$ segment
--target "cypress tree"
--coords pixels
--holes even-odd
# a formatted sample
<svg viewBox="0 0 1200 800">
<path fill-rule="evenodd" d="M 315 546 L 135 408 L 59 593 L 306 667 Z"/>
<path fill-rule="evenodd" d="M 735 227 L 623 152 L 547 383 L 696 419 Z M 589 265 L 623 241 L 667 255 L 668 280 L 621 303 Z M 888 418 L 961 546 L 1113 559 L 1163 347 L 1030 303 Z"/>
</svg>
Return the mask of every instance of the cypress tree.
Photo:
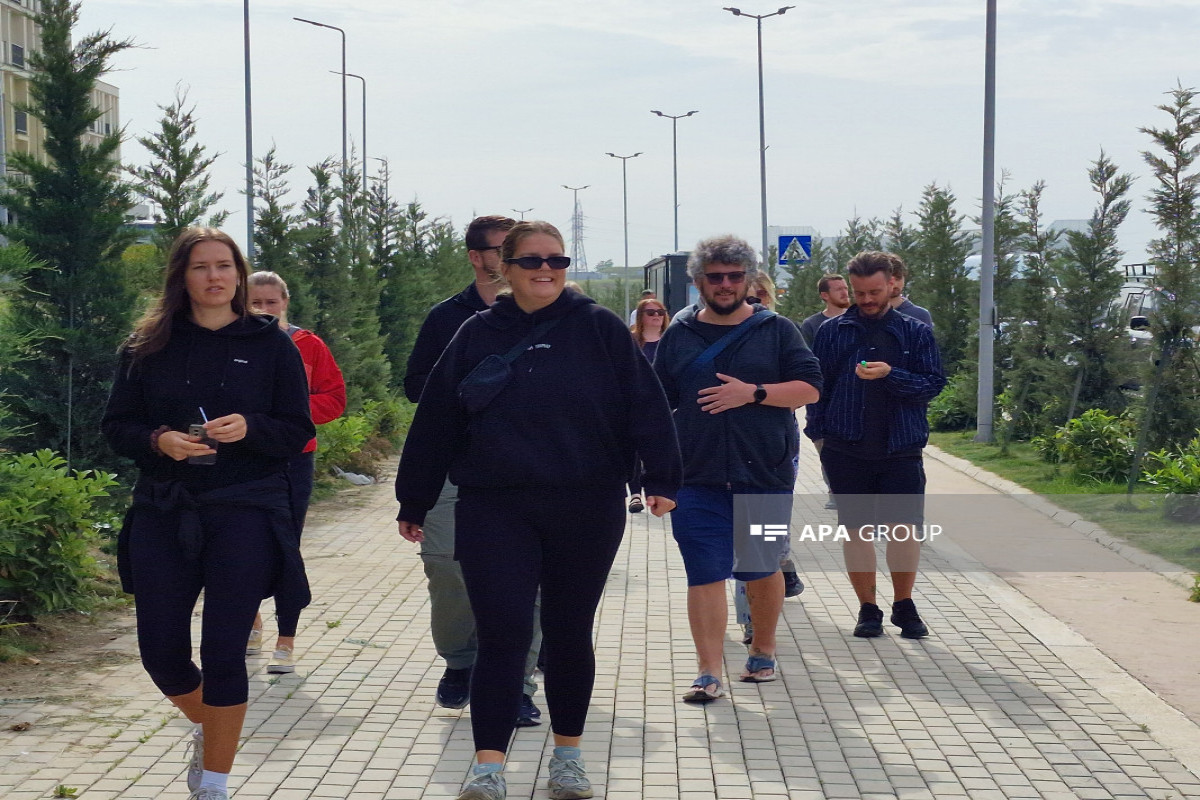
<svg viewBox="0 0 1200 800">
<path fill-rule="evenodd" d="M 30 55 L 30 104 L 23 108 L 44 126 L 46 164 L 27 154 L 12 154 L 9 162 L 28 179 L 9 185 L 1 200 L 14 215 L 2 232 L 12 241 L 24 245 L 42 267 L 29 270 L 12 299 L 5 322 L 8 336 L 22 337 L 37 333 L 42 337 L 38 354 L 17 361 L 0 376 L 0 392 L 6 393 L 12 424 L 25 428 L 9 445 L 28 449 L 46 447 L 62 452 L 72 464 L 84 467 L 109 467 L 115 462 L 102 439 L 99 426 L 115 365 L 118 344 L 129 332 L 135 296 L 122 279 L 121 253 L 134 236 L 122 226 L 132 204 L 130 188 L 118 178 L 117 153 L 121 140 L 119 132 L 103 136 L 95 145 L 83 139 L 102 112 L 92 106 L 92 91 L 114 56 L 132 45 L 128 40 L 114 40 L 105 32 L 92 33 L 72 43 L 72 30 L 79 18 L 79 3 L 62 0 L 44 0 L 35 19 L 40 28 L 41 48 Z"/>
</svg>

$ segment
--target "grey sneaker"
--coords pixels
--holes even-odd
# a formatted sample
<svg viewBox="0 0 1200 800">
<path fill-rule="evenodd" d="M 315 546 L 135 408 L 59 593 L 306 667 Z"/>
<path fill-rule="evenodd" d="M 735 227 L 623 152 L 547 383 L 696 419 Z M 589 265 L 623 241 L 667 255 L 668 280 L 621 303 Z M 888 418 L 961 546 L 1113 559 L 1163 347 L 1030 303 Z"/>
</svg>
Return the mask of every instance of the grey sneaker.
<svg viewBox="0 0 1200 800">
<path fill-rule="evenodd" d="M 188 800 L 229 800 L 229 794 L 225 791 L 213 788 L 198 788 L 189 795 Z"/>
<path fill-rule="evenodd" d="M 191 733 L 191 737 L 186 746 L 190 752 L 190 762 L 188 766 L 186 782 L 190 791 L 195 792 L 199 789 L 203 771 L 203 730 L 201 726 L 196 726 Z"/>
<path fill-rule="evenodd" d="M 587 777 L 582 758 L 562 759 L 556 756 L 552 756 L 549 762 L 549 771 L 550 775 L 548 783 L 552 800 L 580 800 L 593 797 L 593 792 L 591 784 Z"/>
<path fill-rule="evenodd" d="M 465 782 L 456 800 L 506 800 L 506 785 L 502 770 L 480 774 L 474 774 Z"/>
</svg>

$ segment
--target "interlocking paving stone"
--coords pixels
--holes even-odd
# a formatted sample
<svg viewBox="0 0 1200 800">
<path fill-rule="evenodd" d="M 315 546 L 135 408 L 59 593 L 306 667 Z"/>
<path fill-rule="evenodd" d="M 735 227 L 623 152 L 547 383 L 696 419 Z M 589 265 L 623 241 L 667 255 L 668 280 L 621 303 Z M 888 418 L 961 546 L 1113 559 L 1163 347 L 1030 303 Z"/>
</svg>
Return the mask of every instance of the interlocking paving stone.
<svg viewBox="0 0 1200 800">
<path fill-rule="evenodd" d="M 799 541 L 792 547 L 808 588 L 798 600 L 787 600 L 779 631 L 780 681 L 759 685 L 736 682 L 746 656 L 732 624 L 726 647 L 727 697 L 704 707 L 682 704 L 678 697 L 695 674 L 682 566 L 666 520 L 633 514 L 597 618 L 597 686 L 583 748 L 598 795 L 615 800 L 815 800 L 819 798 L 1200 798 L 1200 780 L 1122 708 L 1073 668 L 1053 640 L 1038 638 L 1043 624 L 1057 624 L 1029 602 L 1018 611 L 995 597 L 995 576 L 961 568 L 961 552 L 926 548 L 917 599 L 934 635 L 919 641 L 901 640 L 890 626 L 879 640 L 857 640 L 849 635 L 857 608 L 835 549 Z M 300 800 L 353 797 L 360 800 L 418 800 L 454 797 L 469 767 L 473 751 L 469 712 L 437 708 L 431 696 L 443 668 L 428 638 L 428 597 L 416 548 L 397 538 L 390 485 L 358 488 L 315 510 L 303 540 L 316 602 L 303 614 L 297 673 L 274 680 L 262 674 L 267 657 L 250 657 L 251 704 L 232 783 L 240 800 Z M 61 785 L 77 787 L 84 800 L 184 799 L 184 745 L 191 727 L 156 692 L 135 662 L 78 676 L 87 693 L 45 692 L 0 703 L 0 723 L 32 722 L 30 731 L 0 731 L 0 798 L 41 800 Z M 546 725 L 516 732 L 508 766 L 510 798 L 544 798 L 551 733 Z M 816 519 L 830 520 L 812 452 L 806 448 L 795 500 Z M 112 646 L 131 647 L 132 629 Z"/>
</svg>

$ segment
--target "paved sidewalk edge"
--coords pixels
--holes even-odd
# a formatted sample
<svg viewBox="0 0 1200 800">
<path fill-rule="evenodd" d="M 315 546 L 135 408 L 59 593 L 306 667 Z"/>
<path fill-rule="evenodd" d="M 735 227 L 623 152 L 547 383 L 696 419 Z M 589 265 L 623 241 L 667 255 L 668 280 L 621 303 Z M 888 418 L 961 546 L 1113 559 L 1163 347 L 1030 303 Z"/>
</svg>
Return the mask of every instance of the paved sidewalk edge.
<svg viewBox="0 0 1200 800">
<path fill-rule="evenodd" d="M 932 445 L 927 445 L 924 451 L 927 455 L 983 484 L 1009 495 L 1027 507 L 1079 532 L 1137 566 L 1155 573 L 1186 590 L 1190 591 L 1194 585 L 1194 575 L 1182 566 L 1141 550 L 1108 532 L 1102 527 L 1049 501 L 1043 496 L 975 465 L 970 461 L 947 453 Z"/>
<path fill-rule="evenodd" d="M 1200 727 L 1105 654 L 1089 640 L 1050 614 L 1001 577 L 985 570 L 964 570 L 962 575 L 1003 604 L 1012 617 L 1030 633 L 1052 649 L 1065 664 L 1081 674 L 1123 713 L 1133 721 L 1146 725 L 1149 735 L 1170 751 L 1190 771 L 1200 777 Z M 1069 523 L 1055 511 L 1067 517 L 1078 517 L 1055 506 L 1029 490 L 929 445 L 925 451 L 943 463 L 997 490 L 1009 493 L 1029 507 L 1079 531 L 1134 563 L 1188 589 L 1179 566 L 1140 551 L 1115 539 L 1101 528 L 1082 520 L 1084 527 Z M 973 558 L 955 543 L 944 541 L 937 544 L 938 551 L 964 562 L 974 562 Z M 1164 565 L 1176 571 L 1164 571 Z"/>
</svg>

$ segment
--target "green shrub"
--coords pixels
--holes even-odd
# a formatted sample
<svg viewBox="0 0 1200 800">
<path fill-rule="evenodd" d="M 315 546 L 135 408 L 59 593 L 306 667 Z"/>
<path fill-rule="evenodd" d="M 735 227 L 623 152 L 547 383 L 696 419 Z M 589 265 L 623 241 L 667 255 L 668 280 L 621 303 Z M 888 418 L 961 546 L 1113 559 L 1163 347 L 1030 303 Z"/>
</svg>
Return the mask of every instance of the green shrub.
<svg viewBox="0 0 1200 800">
<path fill-rule="evenodd" d="M 955 431 L 969 429 L 977 424 L 977 405 L 978 389 L 976 376 L 971 371 L 963 371 L 952 376 L 943 390 L 929 405 L 927 416 L 931 429 L 938 431 Z"/>
<path fill-rule="evenodd" d="M 1123 414 L 1115 416 L 1098 409 L 1090 409 L 1057 429 L 1054 434 L 1036 439 L 1034 445 L 1048 462 L 1068 464 L 1077 478 L 1102 482 L 1117 482 L 1126 478 L 1132 465 L 1136 442 L 1135 421 Z"/>
<path fill-rule="evenodd" d="M 393 448 L 397 448 L 403 440 L 412 421 L 416 406 L 406 400 L 393 398 L 383 401 L 365 401 L 362 414 L 369 420 L 373 436 L 386 440 Z"/>
<path fill-rule="evenodd" d="M 1142 473 L 1142 479 L 1156 490 L 1167 493 L 1163 507 L 1163 513 L 1166 518 L 1183 522 L 1200 522 L 1200 435 L 1176 452 L 1165 450 L 1148 453 Z"/>
<path fill-rule="evenodd" d="M 108 488 L 116 485 L 115 477 L 108 473 L 87 470 L 68 473 L 66 461 L 49 450 L 40 450 L 31 454 L 0 454 L 0 598 L 18 601 L 24 613 L 33 614 L 88 607 L 90 582 L 99 575 L 92 552 L 99 539 L 98 528 L 115 523 L 110 513 L 100 510 L 96 500 L 108 496 Z"/>
<path fill-rule="evenodd" d="M 318 448 L 316 452 L 316 468 L 318 472 L 330 472 L 334 466 L 343 467 L 360 451 L 372 432 L 370 421 L 362 413 L 351 416 L 344 416 L 317 427 Z"/>
</svg>

